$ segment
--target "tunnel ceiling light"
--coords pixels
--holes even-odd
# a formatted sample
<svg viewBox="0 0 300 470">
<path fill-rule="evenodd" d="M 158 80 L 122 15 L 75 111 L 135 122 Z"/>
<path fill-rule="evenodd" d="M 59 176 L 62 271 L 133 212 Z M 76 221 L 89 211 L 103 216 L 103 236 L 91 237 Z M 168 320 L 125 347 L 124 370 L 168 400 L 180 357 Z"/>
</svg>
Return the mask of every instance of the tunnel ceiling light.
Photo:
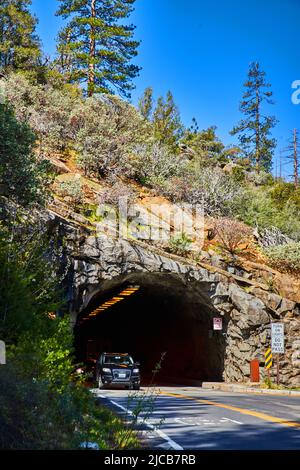
<svg viewBox="0 0 300 470">
<path fill-rule="evenodd" d="M 82 319 L 82 321 L 85 321 L 92 317 L 95 317 L 102 312 L 106 310 L 110 307 L 125 299 L 124 297 L 127 297 L 137 292 L 140 288 L 140 286 L 129 286 L 129 287 L 120 292 L 118 295 L 105 302 L 92 311 L 87 317 Z"/>
</svg>

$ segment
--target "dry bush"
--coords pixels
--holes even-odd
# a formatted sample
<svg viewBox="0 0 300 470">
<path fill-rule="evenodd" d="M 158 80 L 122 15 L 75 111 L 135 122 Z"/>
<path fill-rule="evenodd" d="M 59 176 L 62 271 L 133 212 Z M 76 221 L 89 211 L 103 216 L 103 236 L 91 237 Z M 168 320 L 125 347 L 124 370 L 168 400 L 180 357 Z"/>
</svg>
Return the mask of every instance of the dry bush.
<svg viewBox="0 0 300 470">
<path fill-rule="evenodd" d="M 235 254 L 242 250 L 242 245 L 247 243 L 251 238 L 252 232 L 251 228 L 248 227 L 242 223 L 232 219 L 226 218 L 220 218 L 215 221 L 214 226 L 214 231 L 221 249 L 231 254 Z"/>
<path fill-rule="evenodd" d="M 193 204 L 197 204 L 202 206 L 205 214 L 212 216 L 227 216 L 235 211 L 235 206 L 236 202 L 242 193 L 242 189 L 231 176 L 224 173 L 221 169 L 208 167 L 202 168 L 196 172 L 182 168 L 181 174 L 171 177 L 164 181 L 164 185 L 159 188 L 162 192 L 174 202 L 183 201 Z"/>
<path fill-rule="evenodd" d="M 300 243 L 293 242 L 283 245 L 281 245 L 268 247 L 264 249 L 264 254 L 268 257 L 269 263 L 273 268 L 277 269 L 282 272 L 286 272 L 290 273 L 299 274 L 300 272 Z"/>
<path fill-rule="evenodd" d="M 293 240 L 283 233 L 276 227 L 269 227 L 271 228 L 266 228 L 260 231 L 257 228 L 254 232 L 255 237 L 257 240 L 260 246 L 264 248 L 282 246 L 282 245 L 286 245 L 293 242 Z"/>
<path fill-rule="evenodd" d="M 99 196 L 98 200 L 99 204 L 111 204 L 115 206 L 119 205 L 121 198 L 127 198 L 127 203 L 132 204 L 137 196 L 135 191 L 129 186 L 121 182 L 117 182 L 110 188 L 103 190 Z"/>
</svg>

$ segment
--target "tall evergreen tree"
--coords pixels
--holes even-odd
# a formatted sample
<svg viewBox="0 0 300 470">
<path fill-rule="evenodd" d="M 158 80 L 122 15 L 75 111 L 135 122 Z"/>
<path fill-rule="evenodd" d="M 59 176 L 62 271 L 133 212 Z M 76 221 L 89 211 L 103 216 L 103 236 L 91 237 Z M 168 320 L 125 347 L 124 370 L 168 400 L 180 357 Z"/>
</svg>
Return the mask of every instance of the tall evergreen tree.
<svg viewBox="0 0 300 470">
<path fill-rule="evenodd" d="M 237 134 L 241 147 L 248 158 L 255 164 L 257 173 L 262 168 L 268 171 L 271 171 L 273 153 L 276 145 L 276 140 L 271 137 L 271 131 L 277 121 L 274 116 L 266 116 L 263 112 L 263 103 L 273 104 L 272 97 L 273 93 L 269 89 L 271 85 L 265 81 L 265 72 L 260 69 L 260 65 L 256 62 L 252 62 L 250 67 L 247 80 L 244 85 L 246 88 L 240 107 L 241 111 L 245 116 L 231 132 L 231 136 Z"/>
<path fill-rule="evenodd" d="M 96 92 L 111 93 L 115 91 L 128 98 L 133 87 L 131 82 L 138 74 L 140 68 L 131 63 L 131 59 L 137 55 L 137 49 L 139 42 L 133 40 L 133 34 L 135 26 L 120 24 L 120 20 L 128 18 L 133 10 L 134 0 L 59 0 L 61 4 L 57 14 L 68 20 L 68 24 L 59 35 L 58 49 L 62 71 L 67 73 L 68 81 L 87 84 L 87 92 L 90 97 Z"/>
<path fill-rule="evenodd" d="M 157 140 L 161 143 L 167 145 L 176 149 L 178 143 L 180 139 L 183 135 L 183 126 L 181 122 L 180 114 L 174 100 L 172 93 L 168 91 L 166 98 L 160 97 L 158 98 L 156 106 L 154 110 L 153 115 L 154 134 Z"/>
<path fill-rule="evenodd" d="M 173 94 L 168 90 L 166 97 L 160 96 L 156 101 L 153 97 L 153 89 L 149 87 L 145 89 L 143 94 L 139 100 L 138 107 L 139 110 L 144 119 L 152 123 L 153 135 L 156 141 L 157 141 L 161 144 L 165 145 L 176 152 L 178 149 L 179 140 L 184 136 L 184 127 L 181 121 L 180 113 L 174 101 Z"/>
<path fill-rule="evenodd" d="M 153 90 L 151 87 L 147 87 L 149 88 L 146 88 L 142 96 L 139 101 L 138 106 L 138 108 L 141 114 L 144 118 L 145 119 L 150 120 L 152 119 L 153 105 L 154 105 L 153 98 Z"/>
<path fill-rule="evenodd" d="M 40 42 L 35 32 L 37 23 L 37 19 L 31 14 L 30 10 L 31 0 L 1 0 L 0 7 L 0 69 L 5 71 L 18 70 L 32 71 L 38 64 L 41 57 Z"/>
</svg>

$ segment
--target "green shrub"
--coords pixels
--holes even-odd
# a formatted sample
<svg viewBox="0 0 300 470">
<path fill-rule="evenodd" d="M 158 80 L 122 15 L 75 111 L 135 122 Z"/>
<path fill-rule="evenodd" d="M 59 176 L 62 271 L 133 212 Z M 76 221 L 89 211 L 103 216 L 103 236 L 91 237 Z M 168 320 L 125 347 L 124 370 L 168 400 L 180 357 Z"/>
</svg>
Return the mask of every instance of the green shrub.
<svg viewBox="0 0 300 470">
<path fill-rule="evenodd" d="M 267 248 L 264 251 L 269 260 L 271 265 L 275 268 L 281 271 L 294 273 L 296 272 L 300 272 L 300 243 L 288 243 L 290 244 L 283 245 Z"/>
<path fill-rule="evenodd" d="M 29 332 L 33 335 L 37 332 L 47 330 L 50 323 L 46 313 L 55 311 L 61 304 L 61 293 L 59 287 L 59 282 L 61 278 L 58 274 L 58 268 L 56 256 L 62 252 L 57 248 L 54 234 L 52 241 L 52 254 L 49 250 L 47 228 L 43 221 L 31 220 L 28 211 L 17 211 L 10 206 L 4 212 L 5 224 L 0 225 L 0 338 L 10 343 L 15 343 L 24 332 Z"/>
<path fill-rule="evenodd" d="M 67 198 L 74 210 L 77 210 L 82 203 L 83 201 L 83 196 L 82 185 L 80 179 L 75 179 L 61 182 L 59 186 L 59 192 L 62 196 Z"/>
<path fill-rule="evenodd" d="M 173 152 L 165 145 L 152 140 L 152 142 L 144 143 L 135 147 L 134 152 L 134 156 L 132 160 L 132 165 L 135 172 L 135 179 L 143 184 L 147 184 L 154 187 L 158 187 L 168 181 L 169 178 L 180 174 L 183 170 L 183 166 L 181 157 Z"/>
<path fill-rule="evenodd" d="M 277 207 L 284 210 L 285 205 L 290 202 L 298 206 L 298 209 L 300 209 L 300 189 L 298 188 L 296 189 L 293 183 L 281 182 L 274 186 L 270 192 L 270 196 L 272 200 Z"/>
<path fill-rule="evenodd" d="M 137 447 L 138 443 L 134 432 L 131 433 L 131 439 L 124 440 L 124 436 L 127 432 L 121 420 L 109 410 L 97 404 L 89 391 L 80 384 L 70 383 L 64 388 L 63 392 L 49 386 L 46 380 L 40 380 L 33 376 L 24 374 L 20 366 L 22 358 L 17 366 L 11 359 L 6 366 L 1 366 L 0 373 L 0 449 L 55 450 L 63 450 L 78 449 L 83 442 L 92 442 L 97 444 L 99 449 L 120 448 L 130 448 Z"/>
<path fill-rule="evenodd" d="M 115 448 L 124 444 L 124 425 L 113 413 L 97 405 L 89 390 L 84 387 L 81 379 L 76 372 L 73 354 L 73 335 L 69 319 L 53 319 L 51 313 L 63 307 L 58 286 L 61 278 L 56 271 L 56 265 L 49 252 L 49 242 L 39 224 L 33 222 L 28 212 L 15 213 L 12 219 L 6 218 L 0 233 L 0 338 L 6 341 L 7 364 L 0 367 L 0 449 L 78 449 L 81 443 L 89 441 L 97 443 L 100 449 Z M 137 441 L 133 432 L 130 441 L 126 441 L 127 446 L 137 446 Z M 51 240 L 51 249 L 55 251 L 55 236 Z M 23 218 L 32 224 L 26 225 Z"/>
<path fill-rule="evenodd" d="M 181 233 L 176 235 L 171 238 L 169 243 L 168 250 L 172 253 L 176 254 L 180 256 L 186 255 L 190 250 L 190 248 L 192 241 L 185 233 Z"/>
<path fill-rule="evenodd" d="M 300 225 L 299 210 L 295 204 L 291 200 L 288 200 L 281 210 L 274 202 L 270 194 L 272 187 L 262 187 L 255 189 L 249 189 L 244 192 L 240 198 L 236 200 L 235 215 L 248 225 L 259 228 L 259 230 L 275 227 L 279 229 L 284 234 L 296 241 L 300 241 Z"/>
<path fill-rule="evenodd" d="M 149 128 L 150 124 L 145 121 L 135 107 L 115 96 L 97 96 L 84 100 L 76 88 L 63 86 L 60 90 L 49 84 L 33 86 L 23 75 L 10 74 L 5 81 L 0 79 L 0 85 L 8 101 L 14 109 L 18 120 L 27 122 L 38 138 L 38 146 L 37 150 L 40 156 L 48 156 L 58 154 L 69 155 L 70 150 L 77 152 L 77 163 L 84 169 L 85 173 L 97 177 L 112 175 L 132 176 L 135 172 L 131 165 L 131 161 L 134 157 L 134 150 L 137 146 L 146 142 L 150 135 Z"/>
<path fill-rule="evenodd" d="M 31 203 L 43 203 L 49 195 L 47 191 L 50 181 L 50 172 L 51 166 L 47 160 L 38 161 L 34 153 L 34 149 L 36 138 L 29 125 L 25 122 L 18 122 L 11 107 L 0 102 L 0 194 L 4 195 L 24 205 Z"/>
<path fill-rule="evenodd" d="M 274 183 L 274 179 L 271 173 L 262 170 L 258 173 L 255 171 L 251 171 L 246 174 L 246 177 L 247 181 L 253 184 L 258 187 L 271 185 Z"/>
<path fill-rule="evenodd" d="M 246 177 L 245 173 L 245 169 L 241 166 L 236 166 L 232 168 L 232 176 L 234 180 L 238 183 L 240 183 L 244 182 Z"/>
<path fill-rule="evenodd" d="M 216 216 L 232 214 L 235 208 L 237 198 L 243 193 L 243 189 L 241 185 L 235 181 L 233 177 L 224 173 L 222 169 L 208 166 L 206 167 L 196 168 L 191 165 L 181 166 L 181 173 L 178 175 L 168 177 L 170 178 L 157 180 L 157 188 L 164 194 L 174 202 L 186 202 L 192 204 L 196 204 L 202 207 L 205 214 Z"/>
</svg>

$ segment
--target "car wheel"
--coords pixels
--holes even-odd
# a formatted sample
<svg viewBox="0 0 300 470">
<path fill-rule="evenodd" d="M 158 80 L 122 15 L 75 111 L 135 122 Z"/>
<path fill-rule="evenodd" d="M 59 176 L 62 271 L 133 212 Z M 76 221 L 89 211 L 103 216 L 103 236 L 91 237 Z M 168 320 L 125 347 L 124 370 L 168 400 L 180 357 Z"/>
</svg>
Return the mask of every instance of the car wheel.
<svg viewBox="0 0 300 470">
<path fill-rule="evenodd" d="M 135 390 L 140 390 L 140 385 L 134 385 L 133 388 Z"/>
</svg>

